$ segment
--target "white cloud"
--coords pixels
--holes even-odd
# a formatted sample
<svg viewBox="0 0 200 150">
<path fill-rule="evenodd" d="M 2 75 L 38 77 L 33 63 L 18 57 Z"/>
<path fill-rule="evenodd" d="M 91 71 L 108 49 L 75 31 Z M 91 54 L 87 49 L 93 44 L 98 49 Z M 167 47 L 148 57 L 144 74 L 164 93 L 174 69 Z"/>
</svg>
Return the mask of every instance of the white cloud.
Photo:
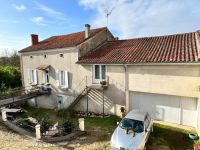
<svg viewBox="0 0 200 150">
<path fill-rule="evenodd" d="M 45 22 L 43 17 L 34 17 L 30 20 L 33 22 L 37 24 L 38 25 L 42 26 L 46 26 L 47 24 Z"/>
<path fill-rule="evenodd" d="M 187 32 L 194 31 L 200 28 L 200 17 L 196 17 L 200 15 L 200 10 L 199 8 L 200 4 L 200 0 L 156 0 L 158 1 L 152 0 L 108 0 L 110 1 L 104 0 L 79 0 L 79 4 L 87 10 L 92 10 L 97 12 L 94 14 L 94 18 L 90 23 L 96 27 L 106 26 L 105 8 L 111 9 L 111 8 L 115 7 L 115 8 L 109 18 L 109 29 L 116 32 L 120 38 L 129 38 L 145 36 L 161 35 L 166 34 L 170 34 L 182 32 Z"/>
<path fill-rule="evenodd" d="M 19 11 L 21 11 L 26 10 L 26 6 L 21 4 L 21 5 L 12 4 L 12 7 Z"/>
<path fill-rule="evenodd" d="M 66 20 L 66 19 L 65 15 L 61 12 L 55 10 L 47 6 L 35 1 L 36 5 L 37 5 L 37 9 L 41 10 L 43 12 L 48 16 L 56 19 L 62 20 Z"/>
</svg>

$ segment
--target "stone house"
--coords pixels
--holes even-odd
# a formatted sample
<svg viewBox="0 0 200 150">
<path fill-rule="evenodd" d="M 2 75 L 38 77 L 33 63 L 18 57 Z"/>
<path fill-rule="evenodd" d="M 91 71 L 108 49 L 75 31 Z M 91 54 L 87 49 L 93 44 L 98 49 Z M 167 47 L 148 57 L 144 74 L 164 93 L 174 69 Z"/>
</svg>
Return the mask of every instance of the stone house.
<svg viewBox="0 0 200 150">
<path fill-rule="evenodd" d="M 51 37 L 42 41 L 38 41 L 38 35 L 32 35 L 32 45 L 20 51 L 23 84 L 26 88 L 42 84 L 50 84 L 52 91 L 51 95 L 45 96 L 30 100 L 28 104 L 48 108 L 66 108 L 74 103 L 74 109 L 84 111 L 88 110 L 101 113 L 103 109 L 105 113 L 116 114 L 120 114 L 120 108 L 124 106 L 127 111 L 135 108 L 144 110 L 149 112 L 154 119 L 195 127 L 199 132 L 200 127 L 198 123 L 200 120 L 200 92 L 199 88 L 200 82 L 200 31 L 180 34 L 150 37 L 138 38 L 126 40 L 119 40 L 113 36 L 111 32 L 106 28 L 90 29 L 90 25 L 85 25 L 85 31 L 64 35 Z M 106 80 L 106 88 L 102 91 L 100 82 Z M 104 108 L 103 107 L 103 99 L 104 101 Z"/>
</svg>

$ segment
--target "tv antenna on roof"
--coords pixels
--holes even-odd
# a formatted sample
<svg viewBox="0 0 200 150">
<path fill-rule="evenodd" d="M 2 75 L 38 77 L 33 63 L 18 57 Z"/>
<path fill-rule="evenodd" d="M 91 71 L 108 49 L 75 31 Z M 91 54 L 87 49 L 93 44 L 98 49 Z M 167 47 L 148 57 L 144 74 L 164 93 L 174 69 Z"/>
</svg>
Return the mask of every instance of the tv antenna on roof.
<svg viewBox="0 0 200 150">
<path fill-rule="evenodd" d="M 108 8 L 105 8 L 104 11 L 106 15 L 107 23 L 107 29 L 108 27 L 108 21 L 109 17 L 114 9 L 116 8 L 114 6 L 113 8 L 109 10 Z"/>
</svg>

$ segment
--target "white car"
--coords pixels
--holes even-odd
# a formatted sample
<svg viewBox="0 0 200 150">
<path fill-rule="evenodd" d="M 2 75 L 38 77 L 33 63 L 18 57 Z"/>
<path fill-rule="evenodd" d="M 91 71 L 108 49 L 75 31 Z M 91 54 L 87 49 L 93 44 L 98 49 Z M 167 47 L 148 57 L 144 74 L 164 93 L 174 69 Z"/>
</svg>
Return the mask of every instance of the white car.
<svg viewBox="0 0 200 150">
<path fill-rule="evenodd" d="M 139 110 L 133 109 L 135 110 L 130 111 L 122 120 L 117 127 L 112 135 L 111 140 L 111 149 L 114 150 L 141 150 L 145 149 L 145 145 L 148 139 L 150 134 L 153 130 L 153 121 L 150 116 L 147 112 L 143 112 Z"/>
</svg>

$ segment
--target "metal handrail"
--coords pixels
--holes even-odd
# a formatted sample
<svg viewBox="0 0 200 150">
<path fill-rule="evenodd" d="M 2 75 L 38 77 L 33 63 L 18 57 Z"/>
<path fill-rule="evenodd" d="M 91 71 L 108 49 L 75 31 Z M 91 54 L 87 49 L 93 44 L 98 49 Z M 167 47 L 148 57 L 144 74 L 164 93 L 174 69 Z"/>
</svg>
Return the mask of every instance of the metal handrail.
<svg viewBox="0 0 200 150">
<path fill-rule="evenodd" d="M 87 76 L 85 76 L 78 84 L 73 90 L 73 94 L 74 100 L 78 97 L 80 93 L 84 91 L 84 90 L 87 86 Z M 81 89 L 81 87 L 82 87 L 82 88 Z M 80 88 L 80 89 L 79 90 L 79 88 Z"/>
</svg>

